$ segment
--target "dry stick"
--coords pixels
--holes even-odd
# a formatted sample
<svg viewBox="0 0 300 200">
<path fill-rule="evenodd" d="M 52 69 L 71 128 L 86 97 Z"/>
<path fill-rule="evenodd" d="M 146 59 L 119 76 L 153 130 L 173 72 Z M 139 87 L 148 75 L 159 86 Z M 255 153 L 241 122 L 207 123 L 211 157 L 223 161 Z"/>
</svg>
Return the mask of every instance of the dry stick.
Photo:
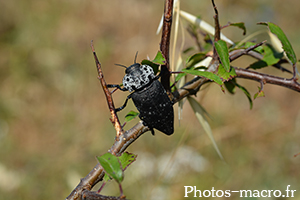
<svg viewBox="0 0 300 200">
<path fill-rule="evenodd" d="M 103 89 L 108 105 L 111 115 L 111 119 L 110 119 L 117 133 L 117 139 L 118 139 L 120 135 L 124 132 L 121 125 L 115 110 L 115 108 L 111 94 L 111 93 L 109 90 L 105 81 L 101 67 L 101 65 L 95 52 L 92 41 L 91 44 L 91 46 L 94 57 L 95 60 L 98 73 L 98 79 L 99 79 Z"/>
<path fill-rule="evenodd" d="M 161 65 L 161 74 L 160 72 L 161 78 L 161 83 L 167 92 L 170 92 L 170 74 L 169 68 L 170 70 L 169 55 L 170 40 L 171 32 L 172 21 L 173 7 L 173 0 L 167 0 L 165 1 L 164 12 L 164 17 L 163 21 L 162 34 L 160 46 L 160 49 L 166 61 L 165 65 Z"/>
</svg>

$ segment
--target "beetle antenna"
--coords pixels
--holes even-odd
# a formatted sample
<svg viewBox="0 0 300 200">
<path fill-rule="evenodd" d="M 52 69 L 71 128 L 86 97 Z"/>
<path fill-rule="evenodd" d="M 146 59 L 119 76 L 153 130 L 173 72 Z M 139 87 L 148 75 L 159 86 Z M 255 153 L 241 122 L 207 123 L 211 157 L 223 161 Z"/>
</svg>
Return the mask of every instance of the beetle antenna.
<svg viewBox="0 0 300 200">
<path fill-rule="evenodd" d="M 135 56 L 134 63 L 136 63 L 137 55 L 138 55 L 138 51 L 137 51 Z"/>
<path fill-rule="evenodd" d="M 127 69 L 127 66 L 126 66 L 119 64 L 115 64 L 115 65 L 123 67 Z"/>
</svg>

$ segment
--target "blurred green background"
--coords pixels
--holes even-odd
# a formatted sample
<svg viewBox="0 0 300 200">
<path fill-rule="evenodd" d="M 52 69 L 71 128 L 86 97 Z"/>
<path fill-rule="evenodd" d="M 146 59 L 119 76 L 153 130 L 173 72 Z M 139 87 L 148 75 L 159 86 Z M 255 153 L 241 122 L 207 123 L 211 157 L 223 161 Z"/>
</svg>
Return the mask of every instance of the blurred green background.
<svg viewBox="0 0 300 200">
<path fill-rule="evenodd" d="M 113 65 L 117 63 L 127 65 L 133 64 L 134 54 L 138 51 L 138 62 L 147 57 L 153 58 L 159 48 L 160 36 L 155 34 L 163 9 L 163 1 L 133 0 L 85 0 L 11 1 L 0 0 L 0 173 L 0 199 L 12 200 L 31 199 L 64 199 L 78 183 L 97 163 L 95 156 L 105 153 L 114 142 L 115 132 L 109 120 L 110 114 L 98 79 L 89 41 L 94 40 L 94 46 L 101 62 L 107 83 L 120 83 L 124 74 L 124 69 Z M 196 186 L 200 190 L 209 190 L 213 187 L 218 190 L 265 189 L 285 191 L 287 185 L 297 190 L 295 199 L 300 199 L 300 156 L 294 157 L 300 150 L 300 94 L 285 88 L 269 85 L 264 86 L 266 97 L 254 100 L 254 108 L 250 111 L 247 99 L 243 93 L 238 90 L 236 95 L 225 94 L 214 84 L 199 93 L 197 98 L 212 116 L 211 124 L 215 138 L 226 162 L 221 161 L 187 103 L 182 111 L 183 118 L 178 123 L 176 107 L 175 132 L 170 138 L 157 131 L 155 137 L 148 133 L 144 135 L 127 150 L 138 154 L 137 161 L 126 170 L 123 188 L 128 199 L 184 199 L 184 185 Z M 277 0 L 252 1 L 244 0 L 216 0 L 220 15 L 220 21 L 223 25 L 229 22 L 245 22 L 249 34 L 266 28 L 255 24 L 261 21 L 271 21 L 280 26 L 289 38 L 298 57 L 300 56 L 300 2 L 292 0 L 281 1 Z M 184 11 L 200 16 L 209 23 L 213 23 L 213 10 L 209 0 L 203 1 L 187 0 L 182 2 L 181 7 Z M 223 32 L 234 41 L 243 39 L 242 32 L 235 28 L 228 28 Z M 119 195 L 117 183 L 110 182 L 104 190 L 104 194 Z M 248 88 L 252 95 L 256 92 L 259 85 L 255 82 L 240 80 L 240 83 Z M 116 106 L 122 105 L 127 93 L 115 92 L 114 99 Z M 234 62 L 234 66 L 247 67 L 249 58 Z M 280 71 L 266 68 L 263 72 L 281 76 Z M 128 111 L 135 107 L 130 103 L 127 109 L 119 114 L 121 121 Z M 186 34 L 186 46 L 193 44 L 192 39 Z M 257 37 L 258 41 L 267 39 L 267 34 Z M 124 128 L 129 128 L 136 122 L 131 122 Z M 240 199 L 237 194 L 233 194 L 232 199 Z"/>
</svg>

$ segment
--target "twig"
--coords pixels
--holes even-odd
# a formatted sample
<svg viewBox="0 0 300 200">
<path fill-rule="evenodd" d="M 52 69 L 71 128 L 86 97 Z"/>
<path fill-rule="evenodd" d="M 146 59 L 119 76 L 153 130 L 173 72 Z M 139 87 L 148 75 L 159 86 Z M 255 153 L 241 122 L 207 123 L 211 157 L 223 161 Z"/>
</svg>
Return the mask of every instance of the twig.
<svg viewBox="0 0 300 200">
<path fill-rule="evenodd" d="M 82 195 L 82 199 L 85 200 L 126 200 L 125 197 L 121 196 L 120 197 L 108 196 L 101 195 L 91 191 L 87 190 L 83 190 Z"/>
<path fill-rule="evenodd" d="M 220 40 L 220 27 L 219 20 L 218 11 L 216 6 L 214 2 L 214 0 L 212 0 L 212 2 L 215 13 L 214 17 L 215 21 L 215 29 L 214 42 L 218 42 L 216 41 Z M 213 62 L 217 62 L 219 59 L 219 57 L 215 47 L 215 45 L 213 45 Z"/>
<path fill-rule="evenodd" d="M 214 0 L 212 0 L 212 2 L 215 13 L 214 17 L 215 21 L 215 37 L 214 41 L 216 41 L 220 40 L 220 30 L 219 17 L 217 8 L 214 2 Z"/>
<path fill-rule="evenodd" d="M 117 133 L 117 139 L 124 132 L 121 125 L 115 110 L 115 108 L 111 94 L 111 93 L 109 90 L 105 81 L 101 67 L 101 65 L 95 52 L 92 41 L 91 43 L 91 46 L 94 57 L 95 60 L 98 73 L 98 79 L 99 79 L 103 89 L 108 105 L 111 115 L 111 121 Z"/>
<path fill-rule="evenodd" d="M 265 85 L 267 83 L 282 86 L 291 89 L 295 91 L 300 92 L 300 84 L 293 79 L 294 78 L 288 79 L 274 76 L 245 69 L 241 68 L 234 67 L 235 71 L 237 75 L 237 78 L 243 78 L 253 80 L 260 82 L 262 81 Z"/>
<path fill-rule="evenodd" d="M 229 56 L 230 62 L 237 59 L 238 58 L 244 55 L 248 55 L 252 57 L 258 59 L 256 60 L 261 60 L 263 59 L 263 55 L 257 52 L 253 51 L 257 47 L 262 45 L 265 44 L 266 40 L 259 43 L 249 47 L 246 49 L 240 49 L 234 50 L 230 52 L 229 51 Z M 272 66 L 284 72 L 292 73 L 291 71 L 281 66 L 280 63 L 286 62 L 286 61 L 282 59 L 277 63 L 273 65 Z"/>
<path fill-rule="evenodd" d="M 169 92 L 170 90 L 170 74 L 169 68 L 170 70 L 169 55 L 170 40 L 171 32 L 172 21 L 173 7 L 173 0 L 167 0 L 165 1 L 164 12 L 164 17 L 163 21 L 162 34 L 160 46 L 160 49 L 166 61 L 166 63 L 165 64 L 161 66 L 161 74 L 160 72 L 161 78 L 161 82 L 166 91 Z"/>
<path fill-rule="evenodd" d="M 230 62 L 234 60 L 235 60 L 243 55 L 248 54 L 249 52 L 262 45 L 267 42 L 265 41 L 267 40 L 263 41 L 254 45 L 251 46 L 246 49 L 241 49 L 234 51 L 230 52 L 229 54 L 229 58 Z"/>
</svg>

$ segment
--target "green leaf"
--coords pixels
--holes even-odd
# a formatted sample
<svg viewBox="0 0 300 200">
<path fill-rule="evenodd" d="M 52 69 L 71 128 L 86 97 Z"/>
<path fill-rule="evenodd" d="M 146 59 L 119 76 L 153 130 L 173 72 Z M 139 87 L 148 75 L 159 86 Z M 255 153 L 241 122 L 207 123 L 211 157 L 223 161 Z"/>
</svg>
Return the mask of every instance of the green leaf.
<svg viewBox="0 0 300 200">
<path fill-rule="evenodd" d="M 259 24 L 268 26 L 268 27 L 271 32 L 272 33 L 276 35 L 281 42 L 282 43 L 282 47 L 286 54 L 289 60 L 294 64 L 297 62 L 297 59 L 293 49 L 289 41 L 284 33 L 280 27 L 270 22 L 261 22 L 257 24 Z"/>
<path fill-rule="evenodd" d="M 265 97 L 264 92 L 260 89 L 262 88 L 258 87 L 259 89 L 259 91 L 254 95 L 254 99 L 255 99 L 259 97 Z"/>
<path fill-rule="evenodd" d="M 236 86 L 235 82 L 236 84 L 236 80 L 234 79 L 231 80 L 226 82 L 224 82 L 224 84 L 226 88 L 229 92 L 229 93 L 234 94 L 235 92 Z"/>
<path fill-rule="evenodd" d="M 257 44 L 253 42 L 249 42 L 249 41 L 245 43 L 243 48 L 245 48 L 245 49 L 252 46 L 256 45 Z M 262 54 L 264 51 L 262 46 L 259 46 L 257 47 L 253 50 L 257 51 L 257 52 Z"/>
<path fill-rule="evenodd" d="M 264 60 L 260 60 L 255 62 L 251 64 L 250 64 L 249 68 L 254 69 L 259 69 L 269 66 Z"/>
<path fill-rule="evenodd" d="M 125 152 L 120 156 L 118 157 L 121 163 L 123 170 L 123 171 L 127 169 L 128 166 L 136 160 L 137 155 L 131 153 Z"/>
<path fill-rule="evenodd" d="M 179 73 L 175 78 L 175 82 L 178 82 L 182 77 L 186 76 L 186 73 Z"/>
<path fill-rule="evenodd" d="M 243 30 L 243 35 L 247 34 L 246 33 L 246 28 L 244 22 L 240 22 L 238 23 L 229 23 L 230 26 L 234 26 L 239 28 Z"/>
<path fill-rule="evenodd" d="M 195 49 L 194 47 L 189 47 L 183 50 L 184 55 L 185 54 L 186 54 L 191 51 Z"/>
<path fill-rule="evenodd" d="M 103 181 L 106 182 L 110 181 L 112 179 L 106 172 L 103 178 Z"/>
<path fill-rule="evenodd" d="M 147 59 L 143 60 L 142 60 L 141 64 L 144 65 L 148 65 L 152 67 L 154 71 L 154 74 L 157 74 L 159 70 L 159 64 L 157 64 L 149 60 L 145 60 Z"/>
<path fill-rule="evenodd" d="M 115 156 L 110 153 L 107 153 L 101 156 L 97 156 L 97 158 L 99 162 L 103 168 L 106 173 L 111 177 L 117 181 L 119 183 L 123 180 L 124 176 L 123 172 L 119 159 Z"/>
<path fill-rule="evenodd" d="M 236 83 L 235 83 L 238 88 L 242 90 L 248 99 L 250 104 L 250 109 L 252 109 L 253 105 L 253 101 L 252 101 L 250 93 L 248 92 L 246 88 Z"/>
<path fill-rule="evenodd" d="M 197 118 L 199 122 L 202 126 L 206 133 L 210 139 L 215 149 L 222 160 L 223 160 L 223 157 L 217 145 L 213 136 L 211 128 L 208 122 L 206 117 L 204 116 L 208 113 L 205 110 L 195 99 L 188 96 L 187 98 Z"/>
<path fill-rule="evenodd" d="M 206 54 L 204 53 L 197 53 L 188 58 L 187 63 L 187 68 L 191 67 L 203 60 L 206 56 Z"/>
<path fill-rule="evenodd" d="M 233 78 L 237 76 L 236 72 L 235 74 L 235 69 L 233 68 L 231 68 L 229 72 L 226 71 L 222 64 L 220 64 L 218 68 L 218 72 L 217 74 L 221 79 L 224 83 L 225 82 L 232 79 Z"/>
<path fill-rule="evenodd" d="M 137 116 L 139 115 L 139 113 L 134 111 L 131 111 L 128 113 L 127 114 L 125 117 L 125 122 L 128 122 L 132 120 Z"/>
<path fill-rule="evenodd" d="M 119 160 L 121 164 L 123 171 L 127 169 L 128 166 L 136 160 L 137 155 L 131 153 L 125 152 L 120 156 L 116 158 L 120 159 Z M 106 172 L 103 179 L 104 182 L 107 182 L 111 180 L 112 179 Z"/>
<path fill-rule="evenodd" d="M 157 74 L 159 70 L 159 66 L 162 65 L 166 64 L 165 63 L 165 59 L 160 51 L 157 52 L 159 53 L 157 53 L 155 58 L 153 58 L 155 59 L 151 61 L 146 59 L 144 60 L 142 60 L 141 64 L 144 65 L 144 64 L 148 65 L 152 67 L 154 71 L 154 74 Z"/>
<path fill-rule="evenodd" d="M 221 63 L 224 67 L 227 72 L 231 71 L 230 70 L 230 63 L 228 50 L 226 42 L 222 41 L 224 40 L 220 40 L 216 42 L 215 43 L 215 47 L 220 59 Z"/>
<path fill-rule="evenodd" d="M 270 45 L 267 45 L 263 46 L 264 53 L 263 54 L 263 59 L 251 64 L 249 67 L 249 68 L 256 69 L 260 69 L 264 67 L 271 66 L 279 62 L 282 57 L 283 57 L 283 53 L 279 53 L 274 50 L 274 48 Z"/>
<path fill-rule="evenodd" d="M 283 53 L 277 53 L 272 46 L 268 45 L 266 45 L 262 48 L 264 48 L 264 55 L 263 59 L 269 66 L 278 63 L 279 60 L 283 57 Z"/>
<path fill-rule="evenodd" d="M 204 77 L 209 79 L 217 83 L 217 84 L 222 85 L 223 83 L 220 77 L 215 74 L 211 72 L 203 71 L 194 70 L 190 69 L 184 69 L 181 71 L 194 75 Z"/>
<path fill-rule="evenodd" d="M 152 62 L 157 64 L 164 65 L 166 61 L 161 52 L 162 51 L 158 51 L 156 57 L 155 57 L 153 61 L 152 59 Z"/>
</svg>

